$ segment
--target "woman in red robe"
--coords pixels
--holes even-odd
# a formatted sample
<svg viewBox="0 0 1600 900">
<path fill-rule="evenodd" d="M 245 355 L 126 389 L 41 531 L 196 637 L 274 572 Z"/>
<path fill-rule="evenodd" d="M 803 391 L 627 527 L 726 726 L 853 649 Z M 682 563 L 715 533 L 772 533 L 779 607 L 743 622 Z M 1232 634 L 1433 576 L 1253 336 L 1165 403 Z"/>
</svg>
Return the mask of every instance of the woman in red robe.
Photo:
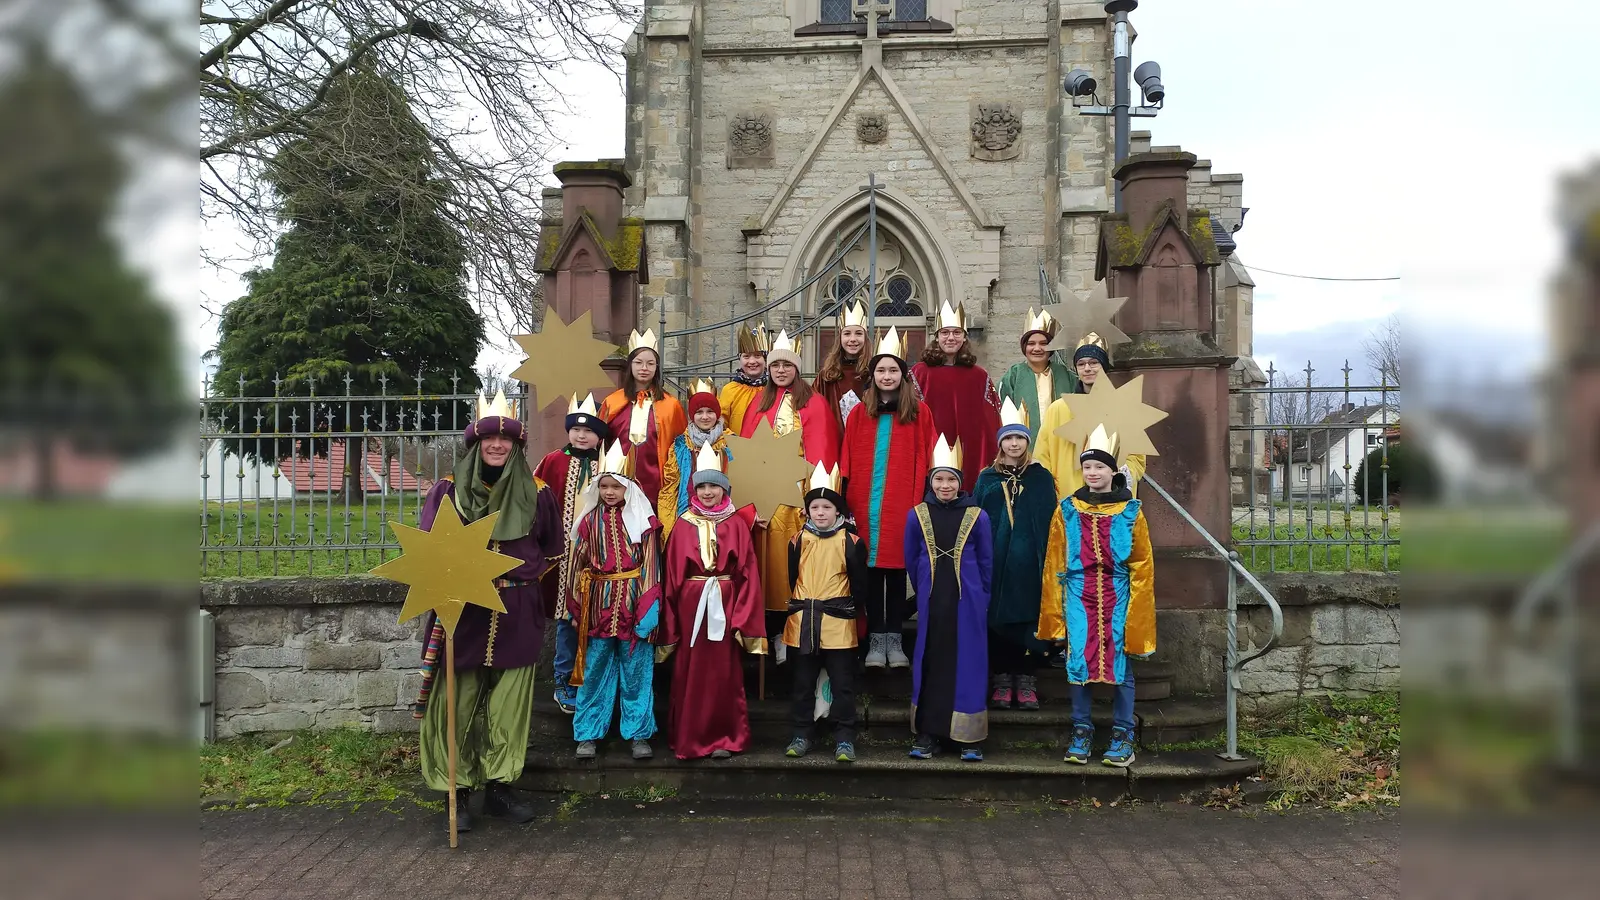
<svg viewBox="0 0 1600 900">
<path fill-rule="evenodd" d="M 706 468 L 695 471 L 690 506 L 669 538 L 664 555 L 665 572 L 662 645 L 657 654 L 660 660 L 675 654 L 668 724 L 669 743 L 678 759 L 725 758 L 748 749 L 750 733 L 740 651 L 758 655 L 768 652 L 761 589 L 751 537 L 754 507 L 735 510 L 730 498 L 729 481 L 714 458 Z"/>
<path fill-rule="evenodd" d="M 656 513 L 665 534 L 669 532 L 677 516 L 675 497 L 661 499 L 663 472 L 675 439 L 686 430 L 686 417 L 679 401 L 663 389 L 657 338 L 650 329 L 643 334 L 633 332 L 629 341 L 628 366 L 622 378 L 622 387 L 608 395 L 599 409 L 599 418 L 608 424 L 613 439 L 634 459 L 634 478 L 641 490 L 657 504 Z"/>
<path fill-rule="evenodd" d="M 979 472 L 991 465 L 998 451 L 996 438 L 1000 425 L 999 415 L 1000 397 L 986 370 L 978 366 L 966 333 L 964 310 L 959 307 L 952 309 L 947 301 L 941 309 L 934 343 L 925 350 L 922 361 L 912 367 L 912 377 L 932 413 L 937 432 L 952 441 L 959 440 L 963 451 L 962 490 L 974 491 Z"/>
</svg>

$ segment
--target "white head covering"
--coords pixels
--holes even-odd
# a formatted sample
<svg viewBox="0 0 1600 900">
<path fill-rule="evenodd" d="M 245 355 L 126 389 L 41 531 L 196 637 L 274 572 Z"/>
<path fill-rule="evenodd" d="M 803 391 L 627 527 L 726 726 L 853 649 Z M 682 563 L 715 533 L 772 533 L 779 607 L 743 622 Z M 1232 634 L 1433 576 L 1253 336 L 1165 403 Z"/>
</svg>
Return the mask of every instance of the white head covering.
<svg viewBox="0 0 1600 900">
<path fill-rule="evenodd" d="M 623 505 L 622 516 L 624 528 L 631 542 L 638 543 L 650 526 L 650 519 L 655 510 L 643 491 L 633 479 L 614 473 L 602 473 L 591 479 L 580 496 L 569 537 L 573 541 L 577 541 L 579 524 L 601 503 L 598 491 L 600 478 L 613 478 L 623 483 L 627 490 Z"/>
</svg>

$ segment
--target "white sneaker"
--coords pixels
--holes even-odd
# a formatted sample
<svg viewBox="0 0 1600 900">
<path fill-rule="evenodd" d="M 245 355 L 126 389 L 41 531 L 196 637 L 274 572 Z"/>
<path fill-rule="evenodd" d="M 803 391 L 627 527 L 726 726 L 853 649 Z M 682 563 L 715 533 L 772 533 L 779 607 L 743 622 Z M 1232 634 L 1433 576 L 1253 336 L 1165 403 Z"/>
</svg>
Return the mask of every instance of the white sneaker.
<svg viewBox="0 0 1600 900">
<path fill-rule="evenodd" d="M 906 668 L 910 666 L 910 661 L 903 650 L 902 643 L 903 635 L 896 633 L 885 635 L 887 660 L 890 668 Z"/>
<path fill-rule="evenodd" d="M 867 668 L 883 668 L 887 665 L 886 648 L 888 635 L 874 633 L 869 635 L 869 648 L 865 662 Z"/>
</svg>

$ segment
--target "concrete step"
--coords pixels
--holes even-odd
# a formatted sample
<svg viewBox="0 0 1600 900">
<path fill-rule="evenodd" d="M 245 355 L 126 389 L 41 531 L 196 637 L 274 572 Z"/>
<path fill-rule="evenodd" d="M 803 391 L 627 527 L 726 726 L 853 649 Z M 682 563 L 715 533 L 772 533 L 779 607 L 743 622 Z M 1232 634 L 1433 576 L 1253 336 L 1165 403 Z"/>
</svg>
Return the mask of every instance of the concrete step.
<svg viewBox="0 0 1600 900">
<path fill-rule="evenodd" d="M 857 742 L 858 761 L 852 765 L 833 762 L 830 743 L 822 743 L 805 759 L 786 758 L 781 747 L 763 747 L 727 760 L 676 760 L 660 737 L 654 741 L 657 758 L 637 762 L 631 759 L 628 743 L 618 740 L 603 742 L 598 760 L 577 761 L 570 747 L 530 750 L 519 788 L 537 791 L 604 793 L 649 787 L 675 790 L 680 797 L 737 798 L 782 795 L 911 799 L 1029 800 L 1044 797 L 1063 799 L 1089 797 L 1105 800 L 1132 797 L 1148 801 L 1173 801 L 1198 792 L 1239 783 L 1260 770 L 1257 761 L 1230 762 L 1203 751 L 1140 754 L 1127 770 L 1103 766 L 1097 759 L 1086 767 L 1062 763 L 1059 753 L 986 746 L 986 761 L 966 764 L 950 753 L 925 761 L 908 759 L 905 742 Z"/>
</svg>

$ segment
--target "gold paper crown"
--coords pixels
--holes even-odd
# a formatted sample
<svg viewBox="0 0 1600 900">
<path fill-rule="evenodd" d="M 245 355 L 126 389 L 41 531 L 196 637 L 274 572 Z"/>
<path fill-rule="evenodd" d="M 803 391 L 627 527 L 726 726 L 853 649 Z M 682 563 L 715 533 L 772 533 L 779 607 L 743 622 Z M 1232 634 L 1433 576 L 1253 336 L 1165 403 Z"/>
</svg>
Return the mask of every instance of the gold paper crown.
<svg viewBox="0 0 1600 900">
<path fill-rule="evenodd" d="M 901 360 L 905 360 L 905 343 L 894 326 L 890 326 L 888 330 L 880 337 L 874 356 L 889 355 Z"/>
<path fill-rule="evenodd" d="M 1097 450 L 1104 451 L 1115 459 L 1118 458 L 1119 441 L 1117 433 L 1107 433 L 1104 423 L 1096 426 L 1085 442 L 1082 452 Z"/>
<path fill-rule="evenodd" d="M 856 300 L 849 306 L 842 309 L 842 317 L 840 323 L 840 329 L 852 326 L 866 328 L 868 324 L 868 316 L 867 311 L 860 301 Z"/>
<path fill-rule="evenodd" d="M 809 480 L 807 487 L 807 493 L 813 490 L 824 489 L 837 493 L 840 491 L 841 477 L 839 468 L 836 463 L 831 471 L 825 469 L 822 463 L 818 462 Z"/>
<path fill-rule="evenodd" d="M 947 442 L 945 437 L 941 432 L 938 436 L 934 445 L 930 470 L 934 468 L 952 468 L 958 471 L 962 470 L 963 454 L 960 439 L 956 439 L 953 445 Z"/>
<path fill-rule="evenodd" d="M 567 411 L 568 415 L 579 414 L 585 414 L 598 418 L 598 410 L 592 393 L 588 394 L 582 402 L 578 401 L 578 396 L 575 392 L 571 397 Z"/>
<path fill-rule="evenodd" d="M 695 472 L 709 470 L 722 471 L 722 463 L 720 455 L 713 447 L 713 441 L 706 441 L 700 448 L 696 455 L 694 467 Z"/>
<path fill-rule="evenodd" d="M 757 322 L 747 328 L 741 327 L 738 333 L 738 353 L 743 354 L 765 354 L 770 348 L 768 332 L 761 323 Z"/>
<path fill-rule="evenodd" d="M 940 309 L 936 325 L 936 330 L 941 330 L 947 328 L 956 328 L 965 331 L 967 327 L 964 307 L 961 303 L 953 307 L 945 300 Z"/>
<path fill-rule="evenodd" d="M 503 389 L 500 389 L 491 403 L 480 390 L 478 395 L 476 411 L 476 419 L 479 420 L 491 417 L 516 418 L 516 414 L 512 406 L 507 399 Z"/>
<path fill-rule="evenodd" d="M 620 441 L 613 441 L 607 448 L 600 460 L 600 467 L 595 477 L 608 474 L 617 475 L 632 480 L 634 469 L 634 460 L 632 454 L 624 450 Z"/>
<path fill-rule="evenodd" d="M 1090 332 L 1077 344 L 1075 350 L 1090 345 L 1096 346 L 1104 350 L 1109 354 L 1109 349 L 1105 340 L 1098 334 L 1094 332 Z"/>
<path fill-rule="evenodd" d="M 630 333 L 627 348 L 627 354 L 631 356 L 635 351 L 642 348 L 651 350 L 659 354 L 658 338 L 652 329 L 647 329 L 642 333 L 635 330 Z"/>
<path fill-rule="evenodd" d="M 1036 313 L 1030 305 L 1026 318 L 1023 333 L 1042 332 L 1051 340 L 1055 339 L 1061 325 L 1046 309 L 1042 308 Z"/>
<path fill-rule="evenodd" d="M 1025 427 L 1029 425 L 1026 409 L 1017 407 L 1010 397 L 1005 397 L 1000 412 L 1001 426 L 1020 425 Z"/>
<path fill-rule="evenodd" d="M 702 378 L 697 378 L 691 386 L 690 391 L 690 396 L 702 393 L 715 395 L 716 391 L 710 382 Z"/>
<path fill-rule="evenodd" d="M 785 328 L 779 332 L 772 340 L 769 353 L 785 352 L 793 355 L 796 359 L 800 356 L 802 345 L 802 337 L 796 336 L 791 338 Z"/>
</svg>

